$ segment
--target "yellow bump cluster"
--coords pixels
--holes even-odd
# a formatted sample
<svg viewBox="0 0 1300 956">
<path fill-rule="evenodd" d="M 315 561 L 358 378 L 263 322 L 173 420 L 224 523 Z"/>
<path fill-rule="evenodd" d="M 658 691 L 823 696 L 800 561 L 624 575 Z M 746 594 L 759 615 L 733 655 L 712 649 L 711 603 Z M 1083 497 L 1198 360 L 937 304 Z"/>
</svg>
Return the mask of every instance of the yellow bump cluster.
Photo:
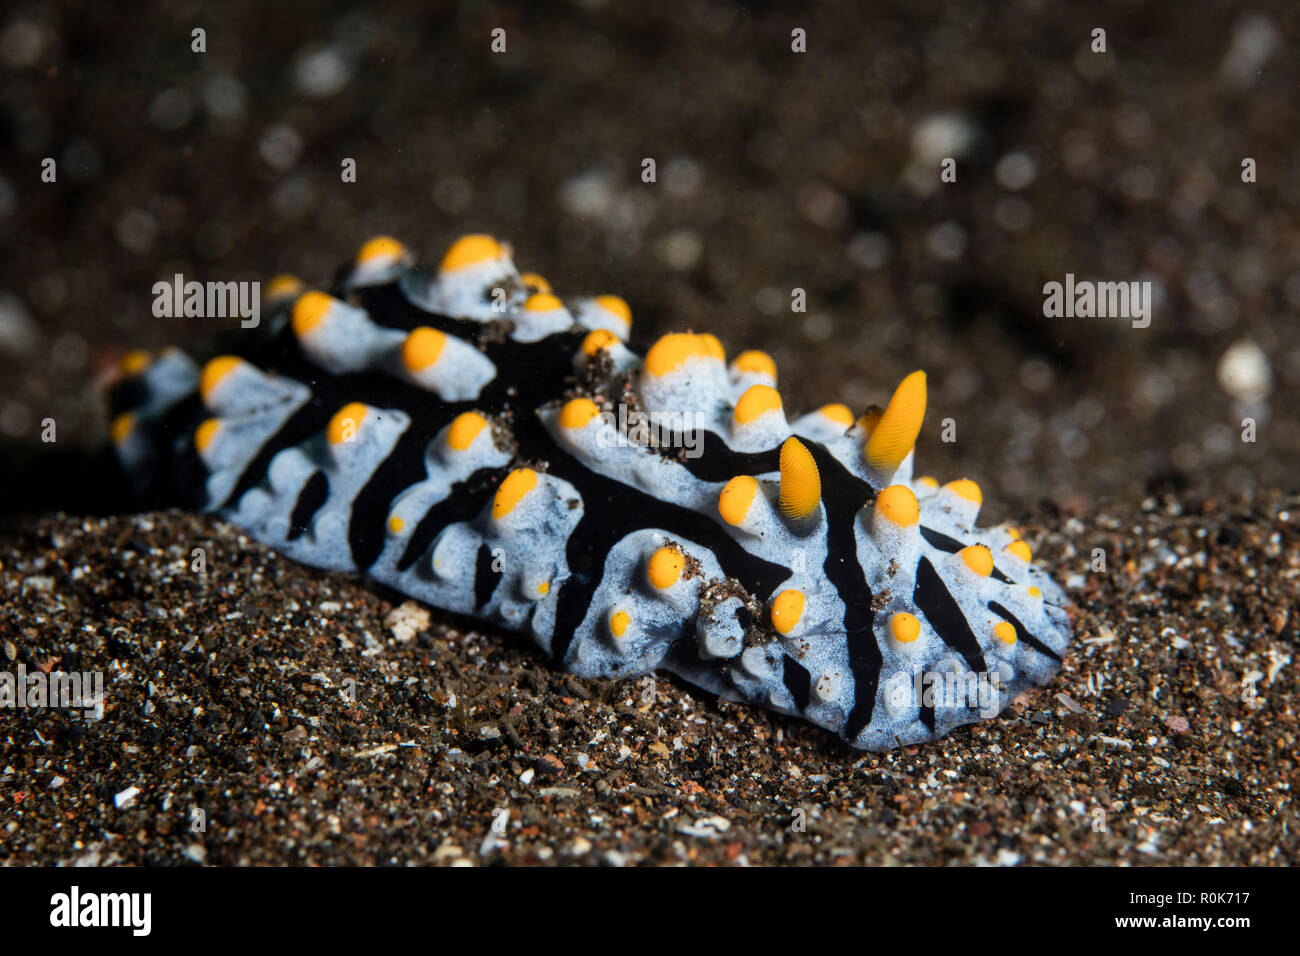
<svg viewBox="0 0 1300 956">
<path fill-rule="evenodd" d="M 401 355 L 403 364 L 408 371 L 417 372 L 430 367 L 437 363 L 446 345 L 447 337 L 442 331 L 422 325 L 411 331 L 407 336 L 402 346 Z"/>
<path fill-rule="evenodd" d="M 594 418 L 599 415 L 599 408 L 593 401 L 587 398 L 575 398 L 566 403 L 562 408 L 559 418 L 559 424 L 566 429 L 579 429 L 584 427 Z"/>
<path fill-rule="evenodd" d="M 782 401 L 778 392 L 769 386 L 758 384 L 750 387 L 741 395 L 734 409 L 734 419 L 737 424 L 749 424 L 768 412 L 782 409 Z"/>
<path fill-rule="evenodd" d="M 720 358 L 721 348 L 715 337 L 690 333 L 670 333 L 657 340 L 646 355 L 644 367 L 647 373 L 656 377 L 668 374 L 690 359 L 697 358 Z"/>
<path fill-rule="evenodd" d="M 912 643 L 919 638 L 921 631 L 921 625 L 918 618 L 907 612 L 900 612 L 893 615 L 890 620 L 890 630 L 894 639 L 900 643 Z"/>
<path fill-rule="evenodd" d="M 906 485 L 890 485 L 879 493 L 875 502 L 875 512 L 900 527 L 911 527 L 919 522 L 919 505 L 915 495 Z"/>
<path fill-rule="evenodd" d="M 331 296 L 319 291 L 310 291 L 299 297 L 293 308 L 292 315 L 292 326 L 296 335 L 301 337 L 309 333 L 323 321 L 335 302 Z"/>
<path fill-rule="evenodd" d="M 924 371 L 916 371 L 904 378 L 895 391 L 879 420 L 871 430 L 865 449 L 866 462 L 877 471 L 891 472 L 899 466 L 915 445 L 925 413 L 927 400 L 926 377 Z"/>
<path fill-rule="evenodd" d="M 200 396 L 206 402 L 221 381 L 242 364 L 243 360 L 235 356 L 229 355 L 222 355 L 212 359 L 205 364 L 200 377 Z"/>
<path fill-rule="evenodd" d="M 657 589 L 664 590 L 673 586 L 680 578 L 685 565 L 685 560 L 682 552 L 675 547 L 666 546 L 660 548 L 653 553 L 648 564 L 648 574 L 650 582 Z"/>
<path fill-rule="evenodd" d="M 796 589 L 788 589 L 779 593 L 772 602 L 770 617 L 773 626 L 780 634 L 788 634 L 797 626 L 804 610 L 806 599 L 804 594 Z"/>
<path fill-rule="evenodd" d="M 471 234 L 458 239 L 445 254 L 440 265 L 440 272 L 447 273 L 455 271 L 497 258 L 502 254 L 502 245 L 490 235 L 480 234 Z"/>
<path fill-rule="evenodd" d="M 447 435 L 447 442 L 450 448 L 456 451 L 464 451 L 469 447 L 478 435 L 488 424 L 487 419 L 477 412 L 467 411 L 457 416 L 450 425 Z"/>
<path fill-rule="evenodd" d="M 364 403 L 358 402 L 351 402 L 340 409 L 332 418 L 327 429 L 327 437 L 330 443 L 336 445 L 353 440 L 370 411 Z"/>
<path fill-rule="evenodd" d="M 790 437 L 782 445 L 779 458 L 780 477 L 779 506 L 783 514 L 789 519 L 804 519 L 816 510 L 821 500 L 821 482 L 816 462 L 807 447 L 795 437 Z"/>
<path fill-rule="evenodd" d="M 1014 645 L 1018 639 L 1015 627 L 1010 622 L 1004 621 L 1000 621 L 994 626 L 993 631 L 994 636 L 1000 641 L 1007 645 Z"/>
<path fill-rule="evenodd" d="M 538 473 L 530 468 L 517 468 L 509 473 L 498 488 L 493 500 L 492 515 L 494 519 L 499 520 L 509 515 L 529 493 L 535 489 L 538 483 Z"/>
<path fill-rule="evenodd" d="M 990 550 L 982 544 L 975 544 L 964 548 L 957 552 L 969 569 L 979 576 L 986 577 L 990 575 L 993 569 L 993 560 Z"/>
<path fill-rule="evenodd" d="M 738 526 L 743 522 L 758 491 L 758 482 L 753 476 L 741 475 L 733 478 L 726 483 L 719 495 L 718 509 L 721 516 L 729 525 Z"/>
</svg>

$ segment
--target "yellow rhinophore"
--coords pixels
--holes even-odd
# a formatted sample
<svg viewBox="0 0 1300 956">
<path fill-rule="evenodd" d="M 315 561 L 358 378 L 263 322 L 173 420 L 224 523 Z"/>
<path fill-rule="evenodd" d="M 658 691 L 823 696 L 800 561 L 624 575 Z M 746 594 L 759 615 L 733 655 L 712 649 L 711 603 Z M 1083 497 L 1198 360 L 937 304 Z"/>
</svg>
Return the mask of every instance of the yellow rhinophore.
<svg viewBox="0 0 1300 956">
<path fill-rule="evenodd" d="M 914 448 L 925 413 L 927 397 L 925 372 L 916 371 L 904 378 L 895 391 L 880 419 L 871 430 L 864 451 L 867 463 L 878 472 L 892 474 Z"/>
<path fill-rule="evenodd" d="M 817 509 L 821 498 L 821 482 L 816 462 L 807 447 L 795 437 L 790 437 L 782 445 L 779 458 L 780 477 L 779 496 L 779 505 L 783 514 L 789 519 L 805 519 Z"/>
</svg>

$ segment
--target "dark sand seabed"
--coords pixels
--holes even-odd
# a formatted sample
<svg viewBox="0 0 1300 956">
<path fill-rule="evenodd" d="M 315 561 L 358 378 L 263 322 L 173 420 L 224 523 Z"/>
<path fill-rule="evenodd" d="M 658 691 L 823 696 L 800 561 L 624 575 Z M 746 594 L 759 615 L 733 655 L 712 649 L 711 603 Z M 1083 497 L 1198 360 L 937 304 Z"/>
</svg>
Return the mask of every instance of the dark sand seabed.
<svg viewBox="0 0 1300 956">
<path fill-rule="evenodd" d="M 918 472 L 980 482 L 987 525 L 1011 517 L 1076 603 L 1076 638 L 1062 674 L 994 720 L 891 755 L 860 754 L 804 723 L 710 698 L 669 680 L 611 683 L 567 678 L 517 638 L 395 608 L 361 580 L 296 566 L 214 520 L 171 513 L 109 519 L 20 515 L 0 528 L 0 667 L 106 671 L 106 718 L 94 724 L 23 710 L 0 715 L 0 863 L 957 863 L 1284 864 L 1295 863 L 1300 599 L 1300 152 L 1296 148 L 1300 5 L 1288 0 L 1163 4 L 956 0 L 817 5 L 794 16 L 765 3 L 511 5 L 326 3 L 309 16 L 296 3 L 142 4 L 139 15 L 33 1 L 0 15 L 0 459 L 36 445 L 44 418 L 56 419 L 60 451 L 104 441 L 100 384 L 126 349 L 197 343 L 230 321 L 153 318 L 151 289 L 158 279 L 256 280 L 287 270 L 320 284 L 372 234 L 392 233 L 429 263 L 460 233 L 486 230 L 513 242 L 520 268 L 540 270 L 562 294 L 615 292 L 631 303 L 638 352 L 666 331 L 715 331 L 730 353 L 760 347 L 775 356 L 788 409 L 881 403 L 908 371 L 927 370 L 931 405 L 917 451 Z M 1044 317 L 1042 286 L 1067 276 L 1151 281 L 1161 297 L 1150 324 Z M 958 182 L 937 185 L 938 160 L 957 156 Z M 37 183 L 45 156 L 59 159 L 58 184 Z M 487 53 L 488 33 L 502 25 L 510 52 Z M 790 53 L 791 27 L 807 29 L 808 53 Z M 1095 27 L 1108 29 L 1109 53 L 1088 51 Z M 357 183 L 340 183 L 341 158 L 357 160 Z M 208 52 L 190 52 L 194 26 L 207 27 Z M 658 182 L 640 182 L 642 158 L 657 158 Z M 1089 571 L 1093 548 L 1106 549 L 1107 572 Z M 1243 156 L 1257 161 L 1257 182 L 1241 182 Z M 207 573 L 189 570 L 197 546 L 207 548 Z M 789 311 L 794 288 L 806 292 L 807 312 Z M 1258 423 L 1255 442 L 1241 441 L 1243 417 Z"/>
<path fill-rule="evenodd" d="M 810 725 L 699 694 L 669 680 L 618 682 L 575 679 L 555 671 L 518 640 L 400 611 L 351 577 L 304 570 L 213 520 L 169 514 L 113 519 L 48 518 L 5 538 L 0 623 L 5 655 L 32 668 L 103 669 L 109 686 L 104 720 L 86 725 L 62 712 L 19 712 L 5 724 L 0 765 L 0 861 L 7 863 L 572 863 L 593 864 L 933 863 L 1290 864 L 1296 859 L 1297 684 L 1292 660 L 1300 594 L 1300 498 L 1261 497 L 1250 506 L 1173 497 L 1080 520 L 1045 516 L 1025 528 L 1036 554 L 1062 568 L 1077 604 L 1078 641 L 1062 675 L 991 722 L 960 730 L 932 745 L 877 755 L 854 752 Z M 1086 572 L 1092 548 L 1106 549 L 1108 574 Z M 189 570 L 195 544 L 208 549 L 207 574 Z M 195 806 L 206 814 L 206 833 L 190 827 Z M 500 837 L 490 827 L 504 808 L 510 820 Z M 791 829 L 801 808 L 807 829 Z"/>
</svg>

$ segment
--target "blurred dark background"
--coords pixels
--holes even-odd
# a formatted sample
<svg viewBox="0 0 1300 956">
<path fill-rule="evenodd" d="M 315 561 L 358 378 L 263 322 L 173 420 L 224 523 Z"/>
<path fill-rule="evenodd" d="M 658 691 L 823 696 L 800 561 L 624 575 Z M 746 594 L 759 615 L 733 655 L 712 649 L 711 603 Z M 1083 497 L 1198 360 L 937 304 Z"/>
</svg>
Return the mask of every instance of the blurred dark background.
<svg viewBox="0 0 1300 956">
<path fill-rule="evenodd" d="M 919 455 L 920 472 L 979 480 L 996 515 L 1027 513 L 1044 497 L 1081 512 L 1100 499 L 1184 486 L 1212 496 L 1295 486 L 1300 454 L 1300 139 L 1297 135 L 1300 5 L 1293 2 L 903 2 L 782 7 L 765 3 L 384 4 L 8 4 L 0 19 L 0 439 L 34 443 L 47 415 L 58 421 L 60 445 L 101 439 L 96 389 L 124 349 L 197 341 L 225 322 L 153 318 L 151 285 L 178 272 L 199 280 L 259 279 L 284 270 L 321 282 L 371 234 L 392 233 L 431 261 L 461 232 L 487 230 L 512 241 L 520 267 L 543 272 L 560 293 L 618 292 L 632 304 L 637 346 L 670 329 L 715 330 L 729 349 L 763 347 L 778 360 L 787 407 L 883 402 L 904 373 L 927 369 L 932 401 Z M 1070 272 L 1083 279 L 1153 281 L 1159 303 L 1147 330 L 1118 319 L 1044 318 L 1042 286 Z M 939 161 L 958 159 L 958 182 L 939 184 Z M 1256 444 L 1239 440 L 1244 415 L 1258 420 Z M 641 183 L 642 158 L 656 159 L 658 182 Z M 794 287 L 807 290 L 807 313 L 790 312 Z M 355 158 L 359 181 L 341 183 L 340 163 Z M 942 418 L 956 420 L 957 442 L 939 441 Z M 43 158 L 57 160 L 57 183 L 41 183 Z M 206 30 L 206 53 L 191 53 L 191 30 Z M 1244 157 L 1256 160 L 1258 182 L 1241 182 Z M 1106 54 L 1089 50 L 1096 27 L 1106 29 Z M 793 29 L 806 30 L 807 53 L 791 52 Z M 507 52 L 490 52 L 493 29 L 505 29 Z"/>
</svg>

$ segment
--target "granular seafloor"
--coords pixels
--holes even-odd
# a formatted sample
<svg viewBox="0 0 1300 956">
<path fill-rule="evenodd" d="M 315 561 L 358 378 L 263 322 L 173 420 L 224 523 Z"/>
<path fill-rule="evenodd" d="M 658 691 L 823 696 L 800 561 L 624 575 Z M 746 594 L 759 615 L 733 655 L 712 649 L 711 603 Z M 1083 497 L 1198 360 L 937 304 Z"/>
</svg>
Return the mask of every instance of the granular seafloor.
<svg viewBox="0 0 1300 956">
<path fill-rule="evenodd" d="M 17 709 L 3 718 L 0 757 L 0 862 L 7 864 L 832 864 L 1290 864 L 1297 854 L 1293 785 L 1297 782 L 1296 648 L 1300 599 L 1300 498 L 1263 495 L 1251 502 L 1162 497 L 1073 519 L 1046 505 L 1025 523 L 1026 538 L 1075 599 L 1077 636 L 1063 673 L 998 717 L 930 744 L 879 755 L 860 753 L 796 720 L 713 698 L 667 679 L 615 682 L 576 679 L 554 670 L 517 636 L 467 627 L 375 591 L 358 578 L 303 569 L 215 520 L 174 513 L 103 519 L 55 516 L 12 524 L 0 540 L 2 669 L 103 670 L 107 687 L 103 720 L 89 723 L 64 711 Z M 194 548 L 203 548 L 206 571 L 194 571 Z M 1095 548 L 1105 551 L 1106 571 L 1094 571 Z"/>
</svg>

